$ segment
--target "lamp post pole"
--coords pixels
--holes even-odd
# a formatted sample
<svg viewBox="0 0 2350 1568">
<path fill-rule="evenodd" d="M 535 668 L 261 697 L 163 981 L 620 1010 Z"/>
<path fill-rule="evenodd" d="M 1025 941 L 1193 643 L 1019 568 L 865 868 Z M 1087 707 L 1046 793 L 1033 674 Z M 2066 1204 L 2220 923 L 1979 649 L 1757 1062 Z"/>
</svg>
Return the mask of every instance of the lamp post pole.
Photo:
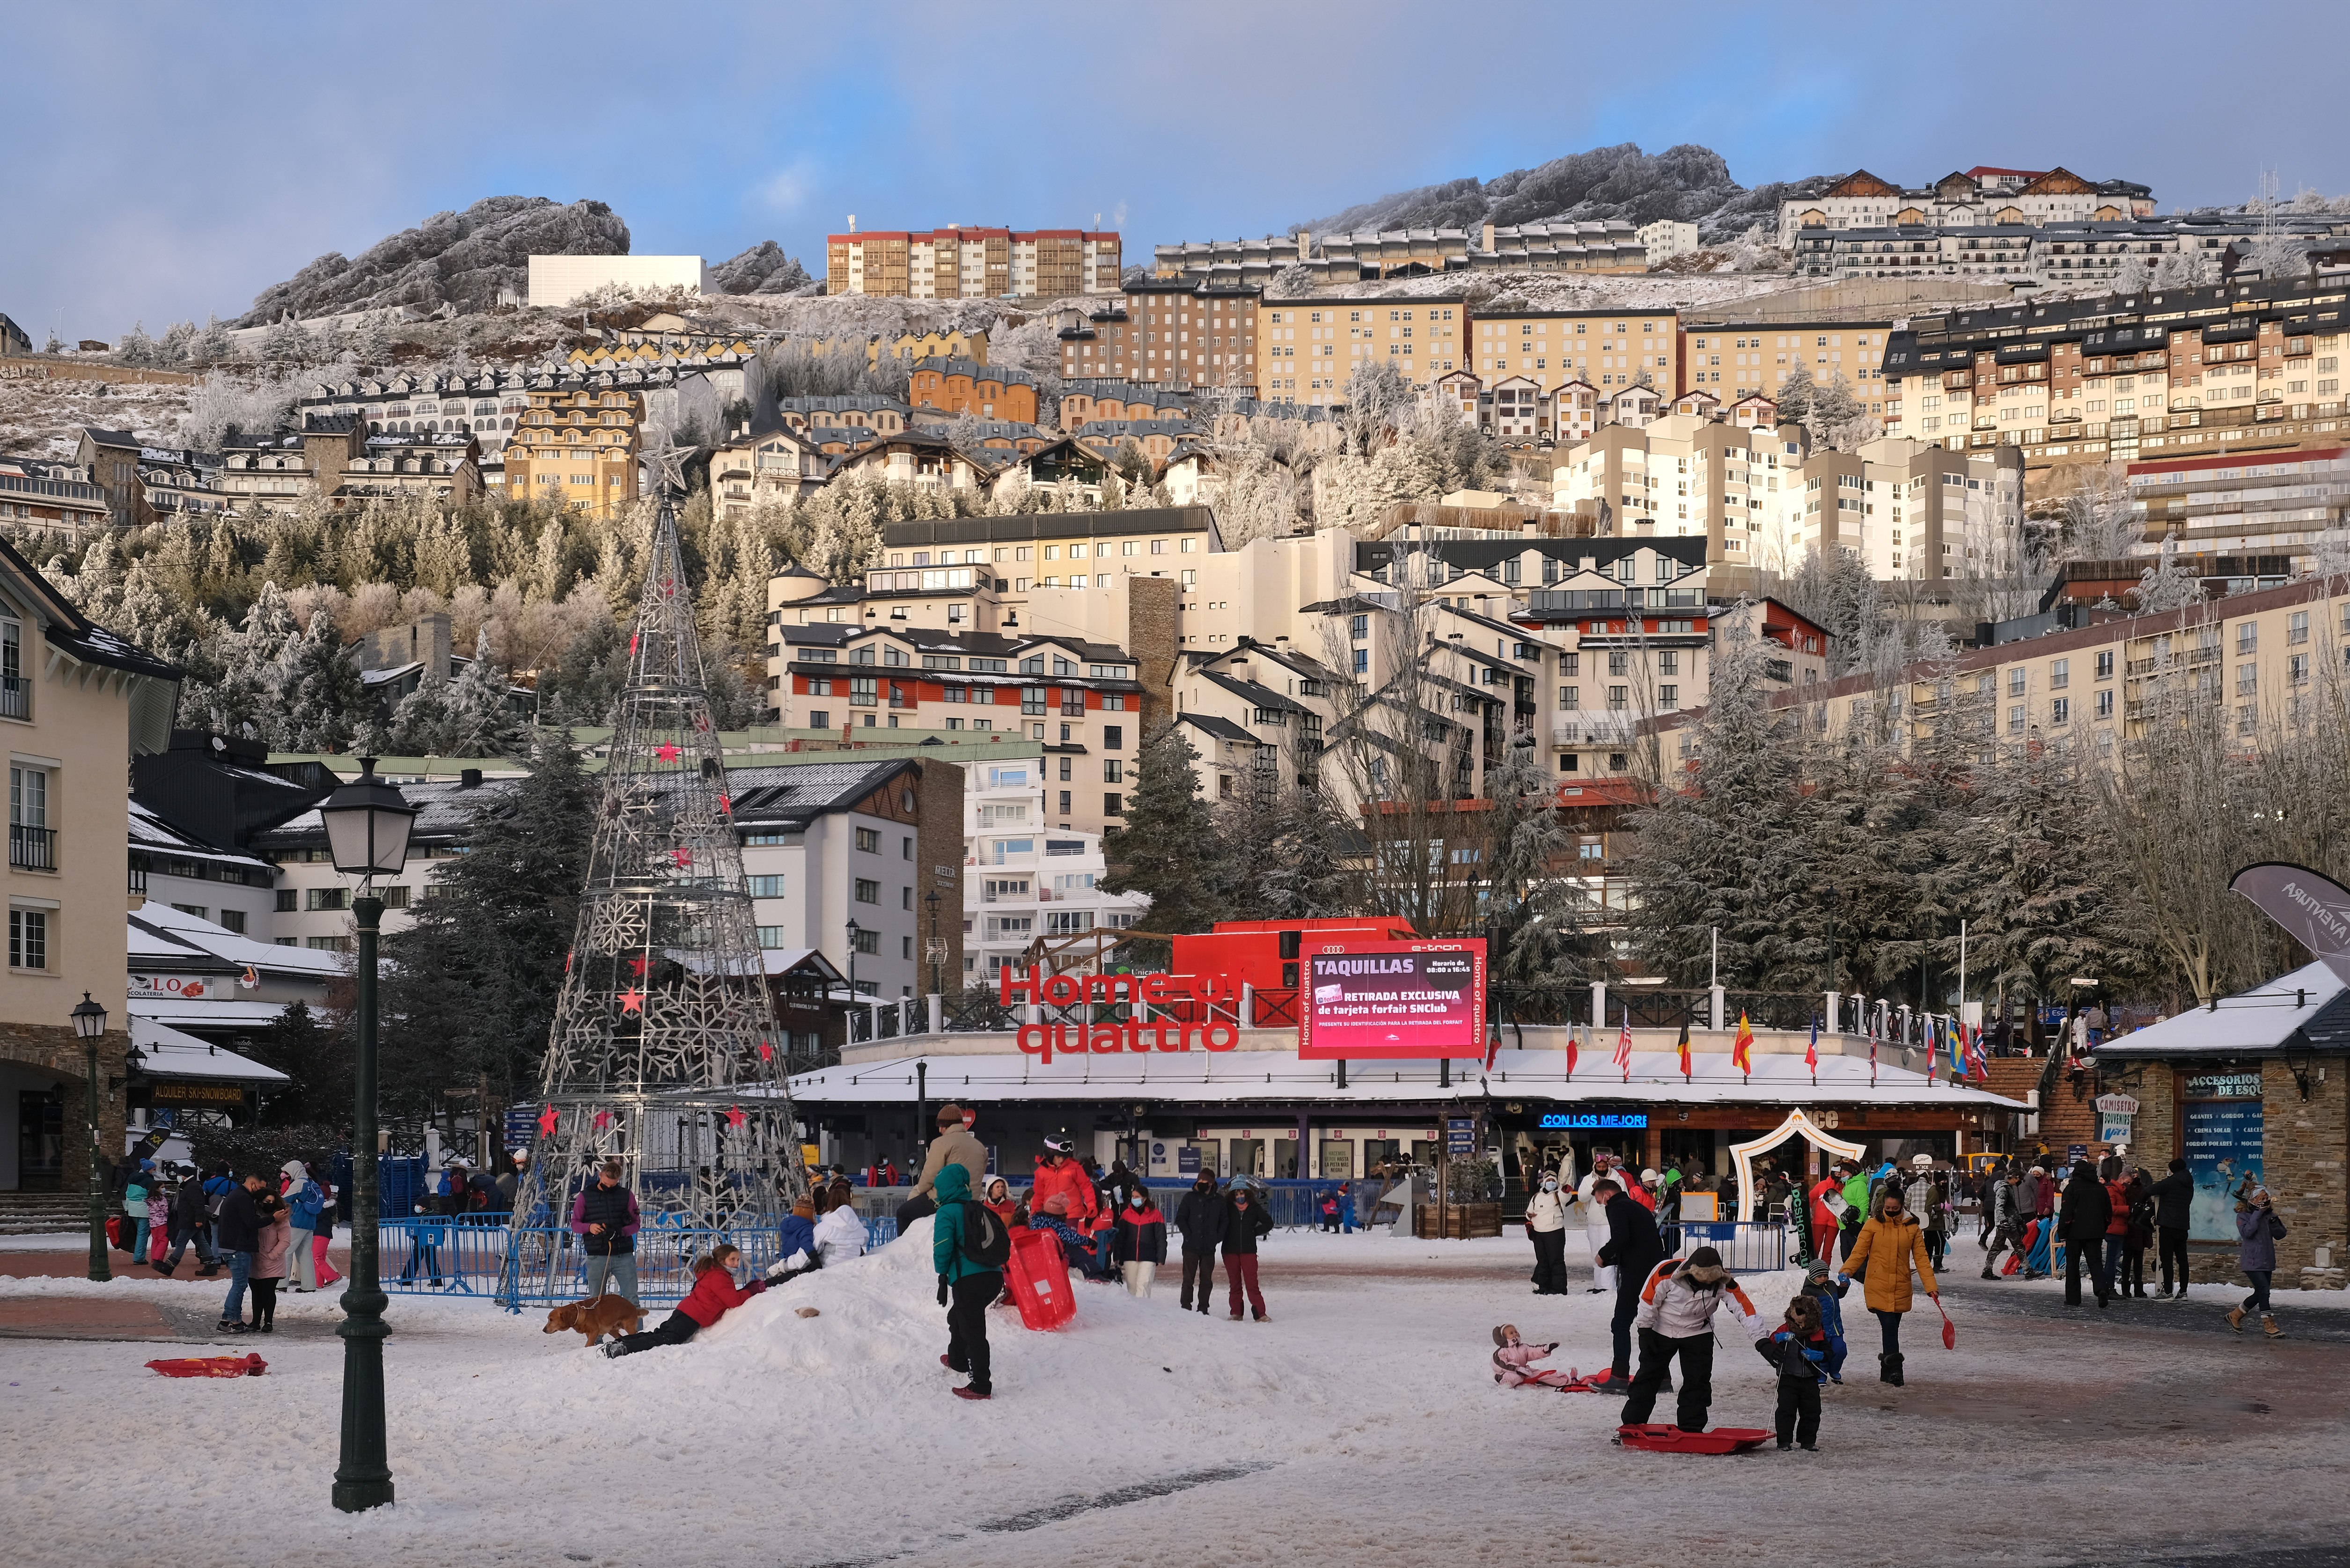
<svg viewBox="0 0 2350 1568">
<path fill-rule="evenodd" d="M 943 991 L 942 973 L 943 947 L 940 940 L 938 928 L 940 895 L 933 888 L 925 897 L 924 901 L 928 907 L 930 918 L 930 935 L 929 947 L 933 974 L 932 995 L 941 995 Z"/>
<path fill-rule="evenodd" d="M 352 901 L 358 938 L 357 988 L 357 1042 L 353 1118 L 353 1214 L 348 1286 L 343 1299 L 346 1318 L 337 1329 L 345 1345 L 340 1458 L 332 1491 L 334 1507 L 352 1513 L 394 1501 L 394 1490 L 387 1459 L 383 1342 L 390 1332 L 382 1318 L 389 1299 L 380 1288 L 379 1268 L 380 1165 L 377 1146 L 378 1029 L 378 948 L 382 900 L 365 894 Z"/>
<path fill-rule="evenodd" d="M 87 1106 L 88 1134 L 88 1279 L 99 1282 L 109 1282 L 111 1274 L 106 1233 L 106 1182 L 103 1171 L 98 1045 L 105 1027 L 106 1012 L 85 992 L 83 1002 L 72 1010 L 71 1018 L 85 1047 Z"/>
</svg>

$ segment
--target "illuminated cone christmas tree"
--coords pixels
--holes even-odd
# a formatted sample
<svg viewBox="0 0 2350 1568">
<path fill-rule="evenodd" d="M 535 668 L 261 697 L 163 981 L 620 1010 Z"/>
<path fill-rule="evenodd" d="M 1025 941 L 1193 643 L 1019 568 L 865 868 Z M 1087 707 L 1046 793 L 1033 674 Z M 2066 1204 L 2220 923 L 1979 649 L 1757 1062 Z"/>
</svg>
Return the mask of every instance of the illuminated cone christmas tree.
<svg viewBox="0 0 2350 1568">
<path fill-rule="evenodd" d="M 543 1071 L 534 1159 L 518 1196 L 504 1293 L 515 1302 L 574 1299 L 579 1258 L 562 1235 L 571 1202 L 607 1158 L 619 1158 L 644 1217 L 638 1244 L 645 1296 L 682 1293 L 664 1289 L 681 1255 L 707 1247 L 711 1231 L 734 1231 L 748 1252 L 807 1185 L 703 670 L 672 510 L 665 494 L 658 514 L 595 826 L 588 874 Z"/>
</svg>

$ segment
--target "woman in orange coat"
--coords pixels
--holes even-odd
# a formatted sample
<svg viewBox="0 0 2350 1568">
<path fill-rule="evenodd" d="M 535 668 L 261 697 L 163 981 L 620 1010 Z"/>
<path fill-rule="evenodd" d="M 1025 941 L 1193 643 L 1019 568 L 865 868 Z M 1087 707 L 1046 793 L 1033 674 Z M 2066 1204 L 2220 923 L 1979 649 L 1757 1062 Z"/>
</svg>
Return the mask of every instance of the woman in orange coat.
<svg viewBox="0 0 2350 1568">
<path fill-rule="evenodd" d="M 1884 1350 L 1880 1356 L 1880 1380 L 1898 1387 L 1903 1385 L 1903 1358 L 1899 1345 L 1900 1317 L 1913 1308 L 1912 1267 L 1929 1297 L 1939 1301 L 1939 1286 L 1918 1220 L 1907 1213 L 1898 1188 L 1888 1183 L 1879 1198 L 1877 1213 L 1864 1223 L 1838 1277 L 1840 1282 L 1859 1274 L 1865 1279 L 1865 1303 L 1880 1324 Z"/>
</svg>

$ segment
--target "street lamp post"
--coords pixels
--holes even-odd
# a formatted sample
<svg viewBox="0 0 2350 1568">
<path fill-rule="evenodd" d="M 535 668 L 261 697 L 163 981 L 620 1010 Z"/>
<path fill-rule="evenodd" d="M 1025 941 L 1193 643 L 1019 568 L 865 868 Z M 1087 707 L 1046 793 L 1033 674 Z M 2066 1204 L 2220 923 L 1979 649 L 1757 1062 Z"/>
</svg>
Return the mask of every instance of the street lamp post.
<svg viewBox="0 0 2350 1568">
<path fill-rule="evenodd" d="M 103 1283 L 112 1278 L 106 1233 L 106 1187 L 101 1153 L 98 1044 L 106 1029 L 107 1011 L 85 992 L 84 1001 L 73 1008 L 70 1014 L 78 1037 L 83 1042 L 86 1056 L 87 1110 L 89 1137 L 88 1215 L 89 1240 L 88 1279 Z"/>
<path fill-rule="evenodd" d="M 357 1052 L 352 1140 L 353 1218 L 348 1287 L 343 1298 L 346 1317 L 337 1331 L 345 1343 L 340 1458 L 332 1491 L 333 1506 L 350 1513 L 390 1503 L 395 1496 L 387 1458 L 382 1343 L 390 1332 L 382 1319 L 388 1298 L 380 1288 L 379 1268 L 379 1165 L 377 1143 L 377 963 L 381 900 L 372 895 L 373 878 L 401 872 L 416 811 L 394 785 L 375 777 L 375 758 L 361 758 L 361 777 L 336 790 L 320 810 L 337 871 L 360 879 L 359 895 L 351 903 L 357 928 Z"/>
</svg>

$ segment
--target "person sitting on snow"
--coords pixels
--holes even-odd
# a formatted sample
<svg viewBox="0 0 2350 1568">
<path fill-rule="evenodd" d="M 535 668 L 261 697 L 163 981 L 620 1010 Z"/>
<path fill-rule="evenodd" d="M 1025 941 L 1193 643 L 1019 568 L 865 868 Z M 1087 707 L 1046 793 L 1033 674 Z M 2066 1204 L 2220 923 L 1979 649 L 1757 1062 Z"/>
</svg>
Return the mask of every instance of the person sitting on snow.
<svg viewBox="0 0 2350 1568">
<path fill-rule="evenodd" d="M 1099 1209 L 1095 1186 L 1072 1157 L 1074 1146 L 1066 1133 L 1047 1137 L 1037 1162 L 1029 1196 L 1030 1225 L 1051 1232 L 1060 1240 L 1066 1262 L 1079 1266 L 1089 1277 L 1107 1278 L 1107 1259 L 1097 1251 L 1091 1225 Z"/>
<path fill-rule="evenodd" d="M 741 1261 L 739 1249 L 723 1242 L 693 1262 L 694 1286 L 667 1320 L 653 1330 L 617 1336 L 603 1346 L 604 1355 L 616 1358 L 662 1346 L 686 1344 L 702 1329 L 714 1324 L 724 1313 L 768 1289 L 769 1280 L 762 1277 L 738 1287 L 732 1273 Z"/>
<path fill-rule="evenodd" d="M 1683 1431 L 1703 1432 L 1711 1402 L 1714 1314 L 1726 1299 L 1752 1340 L 1766 1336 L 1766 1326 L 1712 1246 L 1702 1246 L 1684 1260 L 1668 1259 L 1653 1267 L 1642 1290 L 1634 1320 L 1640 1352 L 1639 1364 L 1618 1423 L 1634 1427 L 1648 1422 L 1659 1392 L 1678 1356 L 1680 1366 L 1676 1423 Z"/>
<path fill-rule="evenodd" d="M 1529 1386 L 1571 1390 L 1580 1380 L 1574 1371 L 1562 1372 L 1553 1369 L 1534 1370 L 1533 1364 L 1544 1360 L 1558 1348 L 1558 1342 L 1538 1345 L 1524 1344 L 1515 1324 L 1503 1324 L 1492 1329 L 1494 1347 L 1492 1358 L 1494 1380 L 1504 1387 Z"/>
<path fill-rule="evenodd" d="M 816 1225 L 814 1231 L 817 1258 L 824 1267 L 834 1267 L 860 1256 L 869 1238 L 865 1222 L 851 1205 L 843 1205 L 828 1210 Z"/>
<path fill-rule="evenodd" d="M 822 1266 L 811 1199 L 805 1198 L 795 1200 L 787 1215 L 780 1221 L 777 1251 L 777 1272 L 771 1276 L 777 1284 Z"/>
</svg>

